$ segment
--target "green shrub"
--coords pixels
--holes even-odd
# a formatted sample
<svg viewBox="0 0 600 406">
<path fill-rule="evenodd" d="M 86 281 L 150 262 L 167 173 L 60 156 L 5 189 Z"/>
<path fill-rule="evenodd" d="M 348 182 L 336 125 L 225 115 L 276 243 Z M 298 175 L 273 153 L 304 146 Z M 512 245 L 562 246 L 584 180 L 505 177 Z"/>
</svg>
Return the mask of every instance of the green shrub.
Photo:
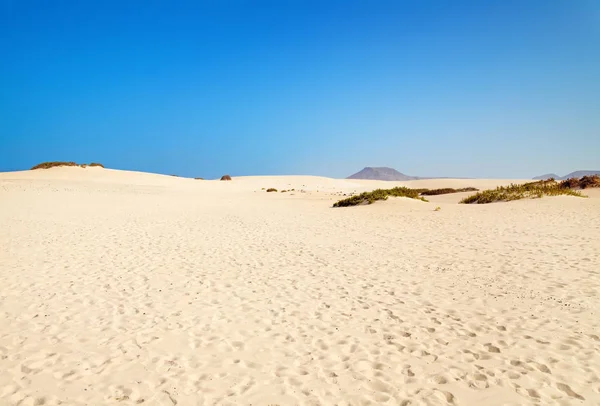
<svg viewBox="0 0 600 406">
<path fill-rule="evenodd" d="M 467 197 L 460 201 L 460 203 L 467 204 L 484 204 L 505 201 L 503 202 L 518 200 L 528 198 L 540 198 L 544 196 L 570 195 L 572 196 L 585 197 L 581 193 L 565 187 L 553 180 L 543 180 L 541 181 L 531 182 L 523 184 L 512 184 L 508 186 L 497 187 L 496 189 L 482 191 Z"/>
<path fill-rule="evenodd" d="M 370 192 L 365 192 L 339 201 L 334 204 L 333 207 L 343 207 L 354 206 L 364 204 L 371 204 L 378 200 L 387 200 L 388 196 L 401 197 L 406 197 L 421 200 L 427 202 L 425 198 L 419 196 L 419 190 L 402 187 L 396 187 L 391 189 L 377 189 Z"/>
</svg>

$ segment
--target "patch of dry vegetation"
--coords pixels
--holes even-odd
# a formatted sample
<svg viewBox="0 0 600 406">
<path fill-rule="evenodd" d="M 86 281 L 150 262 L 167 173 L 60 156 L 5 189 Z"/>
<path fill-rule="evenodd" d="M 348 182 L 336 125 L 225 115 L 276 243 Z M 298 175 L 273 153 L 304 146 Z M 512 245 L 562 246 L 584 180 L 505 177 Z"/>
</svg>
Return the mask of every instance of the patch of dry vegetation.
<svg viewBox="0 0 600 406">
<path fill-rule="evenodd" d="M 505 202 L 523 199 L 540 198 L 544 196 L 549 196 L 568 195 L 581 197 L 585 197 L 580 192 L 573 190 L 568 186 L 573 183 L 565 181 L 559 183 L 552 179 L 539 181 L 522 184 L 513 184 L 506 186 L 498 187 L 495 189 L 482 191 L 467 197 L 460 201 L 460 203 L 467 204 L 484 204 L 496 202 Z"/>
<path fill-rule="evenodd" d="M 231 181 L 232 179 L 230 175 L 223 175 L 220 180 L 223 181 Z"/>
<path fill-rule="evenodd" d="M 366 204 L 371 204 L 378 200 L 387 200 L 389 196 L 400 197 L 406 197 L 421 200 L 427 202 L 427 200 L 419 195 L 419 189 L 412 189 L 404 187 L 396 187 L 391 189 L 377 189 L 370 192 L 365 192 L 339 201 L 334 204 L 333 207 L 345 207 Z"/>
<path fill-rule="evenodd" d="M 65 161 L 51 161 L 49 162 L 44 162 L 34 166 L 31 170 L 43 169 L 47 169 L 55 167 L 71 166 L 71 167 L 75 166 L 79 166 L 85 168 L 88 166 L 93 167 L 93 166 L 105 168 L 102 164 L 98 163 L 90 163 L 89 165 L 83 164 L 78 164 L 72 161 L 67 162 Z"/>
<path fill-rule="evenodd" d="M 590 176 L 584 176 L 581 178 L 572 178 L 564 180 L 560 182 L 560 186 L 564 188 L 569 188 L 574 189 L 578 188 L 582 189 L 591 188 L 600 188 L 600 175 L 592 175 Z"/>
<path fill-rule="evenodd" d="M 420 193 L 421 195 L 430 196 L 446 194 L 465 192 L 475 191 L 479 191 L 479 189 L 472 187 L 468 187 L 464 188 L 461 188 L 457 189 L 451 188 L 443 188 L 439 189 L 425 190 Z"/>
<path fill-rule="evenodd" d="M 275 188 L 269 188 L 265 191 L 268 192 L 276 192 L 279 191 Z"/>
<path fill-rule="evenodd" d="M 36 165 L 30 169 L 32 170 L 41 169 L 46 169 L 54 167 L 71 166 L 78 166 L 78 164 L 74 162 L 53 161 L 50 162 L 44 162 L 37 165 Z"/>
</svg>

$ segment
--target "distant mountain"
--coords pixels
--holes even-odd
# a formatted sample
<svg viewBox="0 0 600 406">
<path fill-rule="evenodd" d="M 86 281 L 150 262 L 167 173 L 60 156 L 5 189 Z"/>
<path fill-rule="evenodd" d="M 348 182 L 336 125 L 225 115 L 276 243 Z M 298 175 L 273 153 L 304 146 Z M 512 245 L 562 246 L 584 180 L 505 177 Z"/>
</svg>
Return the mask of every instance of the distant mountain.
<svg viewBox="0 0 600 406">
<path fill-rule="evenodd" d="M 395 181 L 399 181 L 414 180 L 421 179 L 420 177 L 410 176 L 403 174 L 392 168 L 384 167 L 366 167 L 358 172 L 348 177 L 347 179 L 357 179 L 372 180 Z"/>
<path fill-rule="evenodd" d="M 549 173 L 551 174 L 547 174 L 538 176 L 531 178 L 534 180 L 545 180 L 550 178 L 559 179 L 560 179 L 560 176 L 552 173 Z"/>
<path fill-rule="evenodd" d="M 582 170 L 578 171 L 572 172 L 562 177 L 555 174 L 549 174 L 545 175 L 537 176 L 532 179 L 536 180 L 541 180 L 551 178 L 558 180 L 563 180 L 571 178 L 580 178 L 584 176 L 600 175 L 600 170 Z"/>
<path fill-rule="evenodd" d="M 572 172 L 561 178 L 563 179 L 576 178 L 580 178 L 584 176 L 600 175 L 600 170 L 582 170 L 578 171 Z"/>
</svg>

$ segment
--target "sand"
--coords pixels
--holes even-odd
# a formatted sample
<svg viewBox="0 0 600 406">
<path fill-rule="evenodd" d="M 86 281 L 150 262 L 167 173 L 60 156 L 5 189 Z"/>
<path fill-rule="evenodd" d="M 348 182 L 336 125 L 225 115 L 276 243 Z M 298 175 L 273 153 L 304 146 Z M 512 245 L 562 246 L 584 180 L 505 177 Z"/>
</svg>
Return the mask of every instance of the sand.
<svg viewBox="0 0 600 406">
<path fill-rule="evenodd" d="M 600 397 L 600 191 L 592 190 L 588 199 L 566 196 L 484 205 L 457 205 L 468 193 L 430 197 L 430 203 L 397 197 L 368 206 L 332 209 L 331 204 L 346 193 L 396 185 L 419 187 L 492 187 L 512 180 L 429 180 L 406 182 L 375 182 L 295 176 L 234 178 L 231 182 L 205 181 L 97 168 L 58 168 L 0 174 L 0 405 L 369 405 L 599 405 Z M 265 193 L 267 187 L 296 190 L 288 193 Z"/>
</svg>

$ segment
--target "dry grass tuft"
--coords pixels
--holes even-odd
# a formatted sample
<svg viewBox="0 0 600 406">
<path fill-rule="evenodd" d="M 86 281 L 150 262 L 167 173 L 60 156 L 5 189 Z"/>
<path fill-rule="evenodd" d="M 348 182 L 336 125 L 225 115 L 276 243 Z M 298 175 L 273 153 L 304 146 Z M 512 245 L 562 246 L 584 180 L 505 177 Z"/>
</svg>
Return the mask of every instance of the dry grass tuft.
<svg viewBox="0 0 600 406">
<path fill-rule="evenodd" d="M 422 195 L 429 196 L 447 194 L 465 192 L 475 191 L 479 191 L 479 189 L 472 187 L 467 187 L 465 188 L 456 189 L 452 188 L 445 188 L 429 190 L 425 190 L 420 193 Z"/>
<path fill-rule="evenodd" d="M 232 179 L 230 175 L 223 175 L 220 180 L 223 181 L 231 181 Z"/>
<path fill-rule="evenodd" d="M 52 162 L 44 162 L 37 165 L 36 165 L 30 169 L 32 170 L 41 169 L 46 169 L 54 167 L 71 166 L 78 166 L 78 164 L 74 162 L 50 161 Z"/>
<path fill-rule="evenodd" d="M 79 166 L 83 168 L 85 168 L 88 166 L 93 167 L 91 166 L 96 166 L 104 168 L 105 167 L 101 164 L 97 163 L 90 163 L 89 165 L 83 164 L 76 164 L 78 163 L 72 161 L 68 162 L 62 161 L 51 161 L 49 162 L 44 162 L 37 165 L 36 165 L 30 169 L 32 170 L 41 169 L 47 169 L 55 167 L 72 166 Z"/>
<path fill-rule="evenodd" d="M 275 188 L 269 188 L 265 191 L 268 192 L 276 192 L 279 191 Z"/>
<path fill-rule="evenodd" d="M 387 200 L 388 196 L 401 197 L 406 197 L 421 200 L 427 202 L 427 200 L 419 195 L 419 190 L 402 187 L 396 187 L 391 189 L 377 189 L 370 192 L 365 192 L 339 201 L 334 204 L 333 207 L 345 207 L 366 204 L 371 204 L 378 200 Z"/>
<path fill-rule="evenodd" d="M 579 192 L 571 189 L 564 185 L 570 185 L 570 182 L 565 183 L 563 182 L 559 183 L 552 179 L 539 181 L 522 184 L 512 184 L 508 186 L 498 187 L 496 189 L 481 191 L 460 201 L 460 203 L 467 204 L 484 204 L 496 202 L 505 202 L 529 198 L 540 198 L 544 196 L 570 195 L 572 196 L 585 197 Z"/>
</svg>

